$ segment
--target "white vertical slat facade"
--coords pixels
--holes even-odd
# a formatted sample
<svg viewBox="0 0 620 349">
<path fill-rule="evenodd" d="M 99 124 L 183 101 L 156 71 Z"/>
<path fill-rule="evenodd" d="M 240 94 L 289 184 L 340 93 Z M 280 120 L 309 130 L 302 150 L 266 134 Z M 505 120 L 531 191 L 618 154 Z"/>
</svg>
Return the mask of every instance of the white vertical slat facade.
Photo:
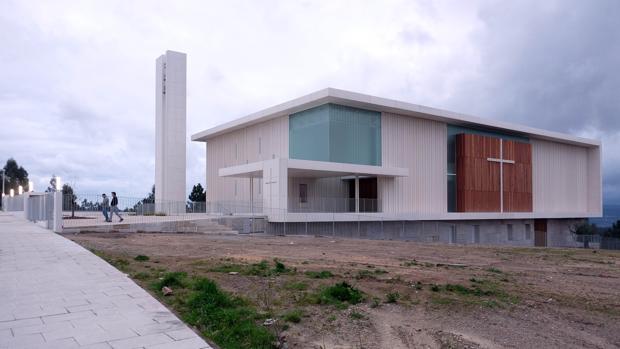
<svg viewBox="0 0 620 349">
<path fill-rule="evenodd" d="M 447 211 L 447 186 L 446 182 L 447 160 L 447 127 L 445 123 L 407 116 L 387 113 L 382 113 L 382 166 L 391 167 L 404 167 L 409 169 L 409 177 L 387 178 L 378 178 L 378 194 L 383 212 L 397 213 L 401 212 L 430 213 L 443 213 Z"/>
<path fill-rule="evenodd" d="M 589 173 L 588 168 L 589 148 L 535 139 L 531 139 L 532 151 L 533 212 L 553 213 L 572 212 L 588 214 L 589 209 Z"/>
<path fill-rule="evenodd" d="M 283 116 L 221 135 L 208 140 L 206 148 L 207 156 L 206 170 L 207 176 L 207 201 L 245 201 L 250 199 L 250 183 L 248 178 L 229 178 L 219 177 L 218 170 L 222 168 L 276 158 L 288 158 L 288 116 Z M 261 178 L 255 178 L 254 183 L 254 201 L 262 201 Z"/>
</svg>

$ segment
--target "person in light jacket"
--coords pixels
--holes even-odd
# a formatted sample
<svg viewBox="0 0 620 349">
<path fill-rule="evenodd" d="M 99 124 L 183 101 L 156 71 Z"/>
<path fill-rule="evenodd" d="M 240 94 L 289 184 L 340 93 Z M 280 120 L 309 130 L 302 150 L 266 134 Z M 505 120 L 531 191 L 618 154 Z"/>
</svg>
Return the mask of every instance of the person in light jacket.
<svg viewBox="0 0 620 349">
<path fill-rule="evenodd" d="M 108 214 L 110 207 L 109 199 L 107 197 L 105 193 L 103 194 L 102 195 L 102 202 L 101 206 L 102 208 L 102 212 L 106 222 L 109 222 L 110 220 L 108 216 Z"/>
<path fill-rule="evenodd" d="M 117 206 L 118 206 L 118 199 L 116 195 L 116 192 L 112 192 L 111 209 L 110 217 L 110 221 L 111 223 L 114 215 L 115 213 L 119 218 L 120 219 L 119 222 L 121 222 L 124 220 L 120 214 L 120 212 Z"/>
</svg>

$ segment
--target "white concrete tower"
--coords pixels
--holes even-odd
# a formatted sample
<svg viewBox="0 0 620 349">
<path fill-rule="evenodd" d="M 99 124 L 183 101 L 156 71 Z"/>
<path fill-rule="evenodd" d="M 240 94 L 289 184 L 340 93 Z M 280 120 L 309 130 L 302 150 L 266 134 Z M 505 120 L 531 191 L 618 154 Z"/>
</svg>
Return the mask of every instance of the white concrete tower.
<svg viewBox="0 0 620 349">
<path fill-rule="evenodd" d="M 179 212 L 185 209 L 186 192 L 186 54 L 172 51 L 167 51 L 156 60 L 156 141 L 155 182 L 155 199 L 158 204 L 156 210 L 170 213 Z"/>
</svg>

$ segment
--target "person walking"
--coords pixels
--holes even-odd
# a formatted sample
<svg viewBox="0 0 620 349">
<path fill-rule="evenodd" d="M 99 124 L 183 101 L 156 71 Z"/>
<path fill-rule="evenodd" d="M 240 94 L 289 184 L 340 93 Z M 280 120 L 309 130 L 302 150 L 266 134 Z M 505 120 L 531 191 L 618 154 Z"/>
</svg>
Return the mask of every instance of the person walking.
<svg viewBox="0 0 620 349">
<path fill-rule="evenodd" d="M 118 199 L 116 195 L 116 192 L 112 192 L 111 209 L 110 218 L 110 222 L 112 222 L 112 219 L 115 213 L 119 218 L 119 222 L 121 222 L 124 220 L 120 214 L 119 212 L 120 212 L 118 208 Z"/>
<path fill-rule="evenodd" d="M 102 208 L 102 212 L 106 222 L 109 222 L 110 220 L 108 216 L 108 214 L 110 207 L 110 202 L 105 193 L 103 194 L 102 195 L 102 202 L 101 206 Z"/>
</svg>

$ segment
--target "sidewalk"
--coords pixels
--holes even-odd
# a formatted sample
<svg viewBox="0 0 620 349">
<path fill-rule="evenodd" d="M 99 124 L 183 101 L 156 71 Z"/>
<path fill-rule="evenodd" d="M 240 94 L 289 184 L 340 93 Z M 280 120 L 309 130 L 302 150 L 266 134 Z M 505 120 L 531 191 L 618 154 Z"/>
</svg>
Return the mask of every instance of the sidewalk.
<svg viewBox="0 0 620 349">
<path fill-rule="evenodd" d="M 211 348 L 164 306 L 122 273 L 82 247 L 50 231 L 0 211 L 0 349 L 11 348 L 33 349 L 38 348 L 115 348 L 173 348 L 186 349 Z"/>
</svg>

